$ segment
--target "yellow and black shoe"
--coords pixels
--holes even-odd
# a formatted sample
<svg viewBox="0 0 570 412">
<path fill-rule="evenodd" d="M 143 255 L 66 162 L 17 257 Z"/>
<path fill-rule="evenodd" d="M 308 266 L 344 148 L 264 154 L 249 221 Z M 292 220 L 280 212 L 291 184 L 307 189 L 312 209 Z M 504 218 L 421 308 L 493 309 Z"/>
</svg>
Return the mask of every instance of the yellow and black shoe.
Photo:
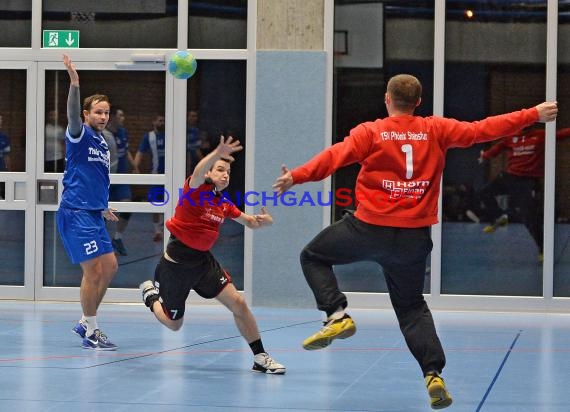
<svg viewBox="0 0 570 412">
<path fill-rule="evenodd" d="M 503 227 L 507 225 L 508 223 L 508 215 L 504 214 L 497 218 L 494 223 L 483 228 L 483 232 L 486 233 L 491 233 L 495 232 L 498 227 Z"/>
<path fill-rule="evenodd" d="M 442 409 L 447 407 L 452 404 L 452 399 L 449 393 L 446 388 L 444 381 L 436 372 L 428 373 L 425 377 L 426 386 L 430 397 L 430 403 L 432 409 Z"/>
<path fill-rule="evenodd" d="M 315 350 L 324 348 L 330 345 L 334 339 L 345 339 L 354 335 L 356 331 L 356 327 L 351 317 L 346 313 L 341 319 L 330 319 L 325 322 L 323 327 L 316 333 L 304 340 L 302 344 L 303 348 L 307 350 Z"/>
</svg>

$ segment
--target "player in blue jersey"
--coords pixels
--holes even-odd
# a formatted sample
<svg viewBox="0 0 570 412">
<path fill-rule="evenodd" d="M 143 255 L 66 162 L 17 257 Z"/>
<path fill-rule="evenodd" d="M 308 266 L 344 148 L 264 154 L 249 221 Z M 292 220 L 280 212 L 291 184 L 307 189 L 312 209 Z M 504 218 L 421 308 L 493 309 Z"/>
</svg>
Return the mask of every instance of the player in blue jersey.
<svg viewBox="0 0 570 412">
<path fill-rule="evenodd" d="M 150 153 L 152 166 L 151 173 L 156 174 L 163 174 L 165 170 L 165 117 L 162 115 L 157 115 L 153 120 L 153 129 L 145 134 L 140 144 L 134 160 L 136 173 L 140 173 L 140 165 L 145 153 Z M 159 213 L 154 213 L 153 218 L 154 230 L 153 241 L 162 241 L 164 228 L 163 216 Z M 154 197 L 154 201 L 162 201 L 163 199 L 158 197 Z M 152 187 L 151 192 L 157 193 Z"/>
<path fill-rule="evenodd" d="M 117 222 L 118 219 L 108 207 L 110 152 L 102 134 L 109 120 L 110 104 L 107 96 L 98 94 L 85 98 L 83 105 L 84 123 L 81 119 L 79 77 L 75 66 L 68 56 L 64 54 L 63 61 L 70 78 L 70 86 L 67 104 L 68 125 L 66 132 L 66 164 L 63 180 L 63 195 L 56 215 L 58 228 L 62 242 L 72 262 L 81 266 L 83 272 L 80 290 L 80 299 L 84 315 L 72 330 L 82 338 L 82 348 L 97 350 L 113 350 L 117 348 L 100 329 L 96 318 L 97 310 L 118 267 L 117 262 L 103 218 Z"/>
<path fill-rule="evenodd" d="M 135 156 L 135 164 L 138 170 L 139 169 L 144 154 L 149 152 L 151 159 L 151 173 L 156 174 L 163 174 L 165 170 L 165 117 L 162 115 L 157 115 L 153 120 L 153 130 L 145 133 Z"/>
<path fill-rule="evenodd" d="M 204 156 L 201 150 L 202 144 L 202 133 L 198 127 L 199 118 L 199 114 L 197 110 L 189 110 L 187 113 L 186 145 L 186 176 L 191 176 L 197 164 Z"/>
<path fill-rule="evenodd" d="M 10 137 L 6 134 L 0 131 L 0 171 L 11 171 L 10 158 Z M 0 130 L 2 129 L 2 125 L 3 119 L 2 115 L 0 115 Z"/>
<path fill-rule="evenodd" d="M 124 126 L 125 116 L 124 112 L 120 107 L 112 106 L 110 112 L 110 118 L 106 128 L 103 132 L 103 134 L 107 141 L 112 138 L 116 155 L 116 164 L 115 169 L 111 164 L 111 173 L 119 173 L 123 174 L 130 173 L 130 168 L 135 166 L 133 155 L 129 152 L 128 141 L 129 139 L 127 130 Z M 127 250 L 123 243 L 122 236 L 128 224 L 131 214 L 130 212 L 123 212 L 117 215 L 119 219 L 116 225 L 115 232 L 112 238 L 112 245 L 116 253 L 123 256 L 127 256 Z M 132 197 L 129 184 L 114 184 L 110 187 L 109 194 L 109 200 L 122 202 L 131 201 Z M 114 150 L 110 147 L 110 151 Z M 111 152 L 111 158 L 113 157 Z"/>
</svg>

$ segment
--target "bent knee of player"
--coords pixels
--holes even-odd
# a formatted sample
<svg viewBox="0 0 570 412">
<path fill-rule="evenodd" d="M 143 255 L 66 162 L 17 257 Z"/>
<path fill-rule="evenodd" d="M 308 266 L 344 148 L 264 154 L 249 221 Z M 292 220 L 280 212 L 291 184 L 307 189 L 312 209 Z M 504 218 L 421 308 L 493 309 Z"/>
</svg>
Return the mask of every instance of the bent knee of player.
<svg viewBox="0 0 570 412">
<path fill-rule="evenodd" d="M 178 319 L 173 319 L 169 318 L 166 314 L 162 314 L 165 316 L 157 316 L 161 322 L 163 324 L 171 330 L 176 331 L 180 330 L 183 324 L 183 317 L 182 317 Z"/>
<path fill-rule="evenodd" d="M 183 315 L 177 318 L 178 310 L 168 310 L 160 301 L 156 301 L 153 307 L 155 315 L 160 322 L 171 330 L 174 331 L 178 331 L 182 327 L 184 318 Z"/>
<path fill-rule="evenodd" d="M 182 319 L 173 320 L 169 320 L 169 322 L 165 323 L 165 327 L 166 325 L 170 330 L 175 331 L 176 331 L 180 330 L 183 324 L 183 319 L 181 318 Z"/>
<path fill-rule="evenodd" d="M 96 258 L 86 262 L 82 262 L 81 265 L 83 273 L 84 278 L 91 282 L 98 282 L 102 279 L 109 276 L 112 272 L 113 276 L 119 267 L 113 266 L 110 262 L 106 262 L 102 256 Z"/>
<path fill-rule="evenodd" d="M 108 279 L 113 277 L 118 271 L 118 262 L 114 254 L 115 253 L 108 253 L 95 258 L 98 260 L 98 264 L 94 266 L 96 276 L 103 278 L 103 277 Z"/>
<path fill-rule="evenodd" d="M 304 266 L 318 260 L 314 252 L 310 249 L 309 245 L 308 245 L 304 247 L 299 256 L 299 258 L 301 266 Z"/>
<path fill-rule="evenodd" d="M 240 316 L 248 310 L 247 304 L 245 299 L 235 288 L 232 284 L 228 284 L 216 298 L 230 310 L 235 316 Z"/>
</svg>

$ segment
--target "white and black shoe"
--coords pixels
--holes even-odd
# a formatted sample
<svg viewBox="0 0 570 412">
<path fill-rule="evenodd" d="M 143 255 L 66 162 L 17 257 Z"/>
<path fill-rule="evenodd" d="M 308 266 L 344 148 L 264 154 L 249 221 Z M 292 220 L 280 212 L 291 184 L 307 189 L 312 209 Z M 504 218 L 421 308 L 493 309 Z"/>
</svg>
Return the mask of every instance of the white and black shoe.
<svg viewBox="0 0 570 412">
<path fill-rule="evenodd" d="M 141 292 L 144 304 L 152 310 L 153 303 L 159 299 L 159 292 L 151 280 L 148 280 L 140 284 L 139 288 Z"/>
<path fill-rule="evenodd" d="M 278 363 L 274 360 L 266 353 L 261 353 L 254 356 L 254 363 L 251 371 L 269 374 L 285 374 L 286 368 L 282 365 Z"/>
</svg>

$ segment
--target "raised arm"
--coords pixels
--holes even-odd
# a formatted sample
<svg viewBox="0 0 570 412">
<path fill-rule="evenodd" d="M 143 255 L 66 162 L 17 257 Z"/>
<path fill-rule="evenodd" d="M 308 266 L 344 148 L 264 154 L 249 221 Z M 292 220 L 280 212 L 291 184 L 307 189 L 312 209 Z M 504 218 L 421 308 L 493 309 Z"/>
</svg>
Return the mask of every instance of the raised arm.
<svg viewBox="0 0 570 412">
<path fill-rule="evenodd" d="M 190 180 L 189 183 L 190 188 L 196 188 L 205 182 L 205 175 L 213 166 L 217 160 L 224 159 L 228 159 L 230 162 L 234 160 L 232 154 L 243 149 L 243 146 L 241 146 L 239 140 L 235 140 L 232 136 L 225 137 L 220 135 L 220 141 L 217 147 L 209 154 L 199 161 L 195 168 Z"/>
<path fill-rule="evenodd" d="M 292 174 L 286 165 L 282 165 L 281 168 L 282 175 L 276 179 L 272 187 L 276 191 L 278 196 L 280 196 L 294 185 Z"/>
<path fill-rule="evenodd" d="M 302 165 L 290 170 L 283 164 L 281 168 L 282 175 L 277 178 L 272 186 L 279 196 L 295 185 L 310 182 L 320 181 L 331 175 L 339 168 L 363 161 L 370 153 L 373 139 L 373 129 L 376 127 L 371 123 L 364 123 L 357 126 L 351 130 L 349 135 L 344 140 L 326 148 Z"/>
<path fill-rule="evenodd" d="M 79 85 L 79 77 L 75 67 L 68 55 L 64 54 L 63 57 L 63 62 L 68 72 L 70 79 L 70 86 L 67 103 L 68 128 L 69 132 L 72 136 L 80 136 L 82 127 L 80 98 Z"/>
</svg>

